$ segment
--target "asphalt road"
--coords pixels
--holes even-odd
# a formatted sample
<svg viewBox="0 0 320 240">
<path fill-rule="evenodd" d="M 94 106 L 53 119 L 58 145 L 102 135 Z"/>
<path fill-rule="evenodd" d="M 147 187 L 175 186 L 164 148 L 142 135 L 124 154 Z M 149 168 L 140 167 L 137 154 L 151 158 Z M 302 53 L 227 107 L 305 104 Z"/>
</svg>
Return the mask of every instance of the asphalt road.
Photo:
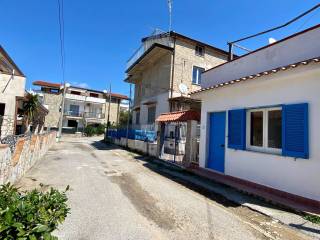
<svg viewBox="0 0 320 240">
<path fill-rule="evenodd" d="M 176 179 L 161 173 L 156 165 L 140 159 L 124 150 L 107 147 L 96 138 L 64 138 L 62 142 L 55 145 L 36 166 L 34 166 L 18 184 L 22 189 L 30 189 L 42 183 L 47 187 L 52 186 L 63 190 L 69 184 L 71 189 L 68 194 L 71 213 L 65 222 L 55 234 L 59 239 L 82 240 L 125 240 L 134 239 L 141 240 L 172 239 L 176 240 L 201 239 L 230 239 L 234 240 L 267 239 L 310 239 L 306 236 L 286 227 L 262 215 L 214 196 L 210 197 L 197 192 L 191 187 Z"/>
</svg>

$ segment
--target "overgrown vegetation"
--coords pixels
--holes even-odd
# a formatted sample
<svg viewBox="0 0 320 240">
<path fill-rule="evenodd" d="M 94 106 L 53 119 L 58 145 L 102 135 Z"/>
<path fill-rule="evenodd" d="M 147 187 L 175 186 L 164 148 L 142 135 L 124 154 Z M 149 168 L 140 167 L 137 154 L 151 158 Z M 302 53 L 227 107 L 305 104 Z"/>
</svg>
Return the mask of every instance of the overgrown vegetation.
<svg viewBox="0 0 320 240">
<path fill-rule="evenodd" d="M 105 133 L 106 126 L 103 124 L 99 124 L 97 125 L 89 125 L 85 127 L 84 132 L 86 136 L 90 137 L 94 135 L 100 135 Z"/>
<path fill-rule="evenodd" d="M 11 240 L 54 240 L 59 239 L 51 234 L 65 219 L 70 211 L 66 203 L 67 201 L 66 191 L 70 188 L 68 186 L 65 191 L 61 192 L 52 188 L 46 192 L 42 192 L 36 189 L 29 192 L 19 192 L 18 189 L 10 184 L 0 186 L 0 239 Z"/>
<path fill-rule="evenodd" d="M 320 216 L 307 214 L 307 215 L 304 216 L 304 220 L 305 219 L 311 222 L 316 224 L 320 224 Z"/>
</svg>

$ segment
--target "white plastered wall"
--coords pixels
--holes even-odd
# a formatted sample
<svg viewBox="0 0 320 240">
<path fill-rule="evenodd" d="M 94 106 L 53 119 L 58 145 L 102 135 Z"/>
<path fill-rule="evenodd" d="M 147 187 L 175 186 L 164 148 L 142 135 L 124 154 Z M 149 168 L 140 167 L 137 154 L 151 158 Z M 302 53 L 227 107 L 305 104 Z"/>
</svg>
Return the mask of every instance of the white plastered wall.
<svg viewBox="0 0 320 240">
<path fill-rule="evenodd" d="M 200 155 L 200 167 L 205 168 L 209 143 L 208 134 L 209 125 L 207 121 L 209 112 L 226 111 L 231 109 L 256 107 L 280 104 L 300 103 L 305 102 L 309 103 L 309 143 L 310 159 L 295 159 L 291 157 L 261 153 L 249 151 L 233 150 L 226 147 L 225 153 L 225 174 L 229 175 L 298 195 L 320 201 L 320 149 L 319 145 L 320 133 L 320 71 L 319 64 L 311 64 L 268 76 L 255 79 L 216 89 L 203 92 L 194 96 L 202 99 Z M 226 146 L 228 133 L 226 128 Z"/>
</svg>

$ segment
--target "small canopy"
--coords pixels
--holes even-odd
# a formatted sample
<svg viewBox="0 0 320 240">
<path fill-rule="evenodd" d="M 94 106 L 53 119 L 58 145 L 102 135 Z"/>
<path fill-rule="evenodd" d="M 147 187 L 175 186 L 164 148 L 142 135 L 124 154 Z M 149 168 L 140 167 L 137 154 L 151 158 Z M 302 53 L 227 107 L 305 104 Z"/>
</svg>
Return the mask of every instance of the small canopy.
<svg viewBox="0 0 320 240">
<path fill-rule="evenodd" d="M 192 110 L 185 110 L 187 111 L 182 111 L 165 113 L 161 114 L 156 120 L 158 122 L 185 122 L 191 120 L 200 121 L 200 113 L 196 111 Z"/>
</svg>

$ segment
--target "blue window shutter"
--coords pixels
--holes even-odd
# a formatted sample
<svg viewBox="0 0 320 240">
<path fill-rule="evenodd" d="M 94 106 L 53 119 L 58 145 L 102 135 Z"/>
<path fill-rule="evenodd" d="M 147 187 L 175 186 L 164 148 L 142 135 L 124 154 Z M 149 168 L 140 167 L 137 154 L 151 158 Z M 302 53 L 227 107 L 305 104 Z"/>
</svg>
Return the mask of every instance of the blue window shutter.
<svg viewBox="0 0 320 240">
<path fill-rule="evenodd" d="M 303 103 L 301 104 L 283 105 L 282 112 L 282 155 L 291 157 L 309 159 L 309 138 L 308 133 L 309 135 L 308 126 L 308 103 Z"/>
<path fill-rule="evenodd" d="M 246 110 L 244 109 L 239 109 L 235 110 L 229 110 L 228 113 L 228 147 L 234 149 L 236 149 L 245 150 L 246 146 Z"/>
</svg>

